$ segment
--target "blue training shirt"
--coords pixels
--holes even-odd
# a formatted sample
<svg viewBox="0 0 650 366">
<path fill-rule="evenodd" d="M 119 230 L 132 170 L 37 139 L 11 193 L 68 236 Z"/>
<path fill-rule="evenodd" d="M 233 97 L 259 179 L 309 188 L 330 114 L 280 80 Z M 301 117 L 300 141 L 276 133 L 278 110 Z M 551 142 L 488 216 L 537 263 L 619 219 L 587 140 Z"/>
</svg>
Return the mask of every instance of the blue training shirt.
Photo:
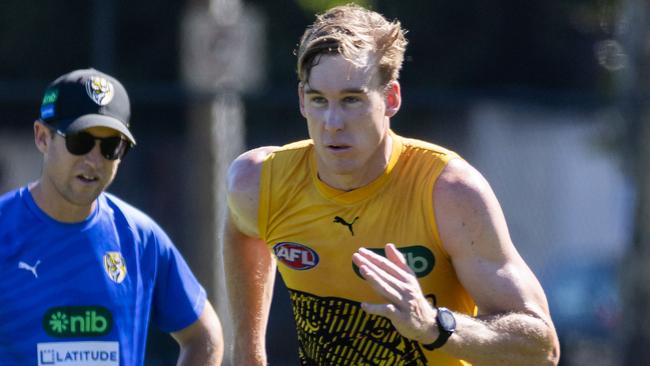
<svg viewBox="0 0 650 366">
<path fill-rule="evenodd" d="M 165 232 L 148 216 L 112 195 L 105 193 L 99 195 L 95 211 L 83 222 L 71 224 L 61 223 L 46 215 L 35 203 L 27 186 L 0 196 L 0 365 L 94 366 L 143 365 L 149 318 L 164 332 L 175 332 L 190 325 L 201 315 L 206 299 L 206 294 Z"/>
</svg>

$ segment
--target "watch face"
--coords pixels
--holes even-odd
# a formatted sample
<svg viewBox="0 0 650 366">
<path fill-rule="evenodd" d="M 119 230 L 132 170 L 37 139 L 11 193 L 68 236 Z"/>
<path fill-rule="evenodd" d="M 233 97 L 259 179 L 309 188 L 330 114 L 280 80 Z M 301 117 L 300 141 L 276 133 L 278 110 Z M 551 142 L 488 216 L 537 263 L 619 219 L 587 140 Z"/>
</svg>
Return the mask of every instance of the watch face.
<svg viewBox="0 0 650 366">
<path fill-rule="evenodd" d="M 437 318 L 439 323 L 442 328 L 448 331 L 454 331 L 456 326 L 456 322 L 452 312 L 444 308 L 439 308 L 438 310 L 438 314 Z"/>
</svg>

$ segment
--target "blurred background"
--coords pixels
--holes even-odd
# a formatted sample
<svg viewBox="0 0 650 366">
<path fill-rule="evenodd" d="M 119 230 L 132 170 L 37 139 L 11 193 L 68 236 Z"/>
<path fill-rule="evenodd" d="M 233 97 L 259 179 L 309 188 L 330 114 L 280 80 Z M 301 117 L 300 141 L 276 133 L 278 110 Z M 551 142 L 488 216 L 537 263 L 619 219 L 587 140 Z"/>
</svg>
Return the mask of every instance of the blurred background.
<svg viewBox="0 0 650 366">
<path fill-rule="evenodd" d="M 397 133 L 430 141 L 457 151 L 487 177 L 503 206 L 515 244 L 544 286 L 562 345 L 562 365 L 650 365 L 650 241 L 650 129 L 649 125 L 650 7 L 646 0 L 515 0 L 411 1 L 366 0 L 357 2 L 402 22 L 410 42 L 401 76 L 404 106 L 391 125 Z M 226 165 L 245 149 L 261 145 L 279 145 L 308 136 L 297 106 L 294 50 L 305 27 L 313 21 L 314 13 L 347 1 L 319 0 L 138 0 L 84 0 L 46 1 L 2 0 L 0 8 L 0 192 L 5 192 L 39 177 L 41 158 L 33 143 L 32 127 L 45 86 L 56 77 L 75 68 L 95 67 L 120 79 L 131 95 L 133 130 L 139 144 L 125 159 L 111 191 L 147 212 L 166 229 L 207 289 L 224 322 L 229 322 L 220 268 L 220 224 L 224 217 L 223 182 Z M 292 314 L 283 285 L 278 280 L 269 324 L 268 347 L 270 365 L 298 365 Z M 174 365 L 178 347 L 168 336 L 152 329 L 147 358 L 147 365 Z"/>
</svg>

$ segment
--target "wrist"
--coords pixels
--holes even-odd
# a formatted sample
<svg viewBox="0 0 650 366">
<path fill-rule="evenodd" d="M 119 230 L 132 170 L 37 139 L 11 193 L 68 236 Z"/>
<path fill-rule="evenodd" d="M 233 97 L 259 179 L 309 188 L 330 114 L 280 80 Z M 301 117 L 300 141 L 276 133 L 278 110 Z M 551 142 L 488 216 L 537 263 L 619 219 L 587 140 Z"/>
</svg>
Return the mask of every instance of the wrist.
<svg viewBox="0 0 650 366">
<path fill-rule="evenodd" d="M 453 313 L 449 309 L 442 307 L 436 309 L 436 327 L 438 331 L 437 337 L 430 343 L 422 343 L 423 347 L 428 350 L 434 350 L 443 346 L 455 331 L 456 329 L 456 321 Z"/>
<path fill-rule="evenodd" d="M 423 335 L 418 341 L 424 345 L 431 344 L 437 340 L 440 334 L 440 333 L 436 319 L 438 311 L 438 309 L 432 306 L 432 314 L 429 318 L 430 320 L 428 323 L 426 331 Z"/>
</svg>

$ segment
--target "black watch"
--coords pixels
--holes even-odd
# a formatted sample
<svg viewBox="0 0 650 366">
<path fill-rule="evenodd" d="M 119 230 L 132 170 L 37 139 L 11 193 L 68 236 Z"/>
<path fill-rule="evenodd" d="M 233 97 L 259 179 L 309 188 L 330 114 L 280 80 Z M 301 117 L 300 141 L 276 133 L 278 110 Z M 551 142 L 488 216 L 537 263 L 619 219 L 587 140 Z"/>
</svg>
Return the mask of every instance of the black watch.
<svg viewBox="0 0 650 366">
<path fill-rule="evenodd" d="M 454 316 L 452 312 L 448 309 L 444 307 L 438 307 L 437 310 L 436 321 L 439 331 L 439 336 L 433 343 L 421 345 L 428 350 L 433 350 L 441 347 L 445 344 L 448 339 L 454 332 L 456 328 L 456 321 Z"/>
</svg>

